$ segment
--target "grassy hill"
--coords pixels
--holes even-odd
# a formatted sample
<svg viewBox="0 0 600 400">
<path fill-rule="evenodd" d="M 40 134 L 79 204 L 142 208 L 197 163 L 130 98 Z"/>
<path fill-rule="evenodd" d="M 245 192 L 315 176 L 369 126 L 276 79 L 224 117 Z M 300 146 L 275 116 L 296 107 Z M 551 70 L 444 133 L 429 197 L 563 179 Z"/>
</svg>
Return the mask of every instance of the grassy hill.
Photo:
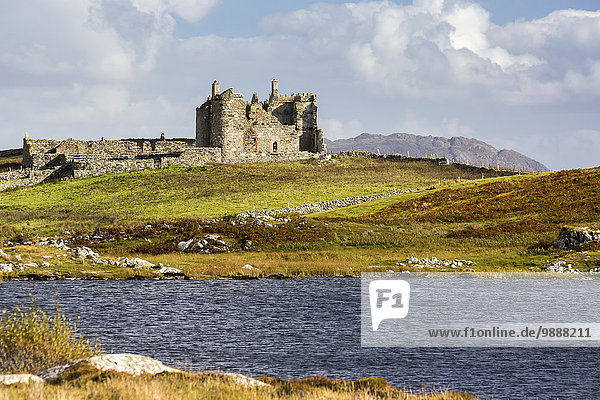
<svg viewBox="0 0 600 400">
<path fill-rule="evenodd" d="M 415 269 L 401 264 L 408 256 L 471 260 L 478 264 L 471 269 L 482 271 L 539 271 L 542 264 L 563 257 L 584 270 L 600 266 L 600 254 L 594 246 L 571 252 L 559 251 L 550 246 L 563 225 L 600 227 L 600 168 L 506 177 L 481 176 L 481 171 L 457 165 L 440 166 L 424 161 L 395 161 L 371 159 L 340 159 L 332 161 L 311 161 L 287 163 L 232 165 L 142 171 L 60 182 L 0 192 L 0 238 L 7 240 L 18 235 L 61 235 L 64 230 L 80 234 L 102 232 L 102 240 L 94 242 L 81 241 L 108 257 L 135 256 L 182 269 L 188 277 L 200 277 L 283 274 L 290 276 L 355 276 L 362 271 Z M 206 219 L 253 209 L 276 208 L 338 198 L 386 192 L 417 187 L 420 191 L 304 217 L 297 216 L 282 229 L 255 225 L 205 224 Z M 212 254 L 182 253 L 176 250 L 176 243 L 209 233 L 217 233 L 236 247 L 242 240 L 251 239 L 256 244 L 252 250 Z M 60 269 L 62 276 L 129 277 L 132 272 L 87 264 L 83 261 L 62 260 L 44 272 L 51 275 Z M 49 250 L 23 246 L 20 250 L 38 264 Z M 168 228 L 145 230 L 145 224 L 167 223 Z M 258 268 L 251 273 L 240 268 L 246 263 Z"/>
<path fill-rule="evenodd" d="M 481 179 L 481 172 L 456 165 L 440 166 L 424 161 L 397 162 L 371 159 L 340 159 L 333 161 L 311 161 L 279 163 L 223 165 L 203 167 L 148 170 L 72 180 L 21 188 L 0 193 L 0 224 L 30 231 L 35 234 L 47 234 L 60 233 L 63 229 L 91 231 L 97 227 L 163 220 L 175 220 L 185 218 L 213 218 L 253 209 L 278 208 L 334 199 L 426 186 L 442 183 L 447 184 L 457 179 Z M 486 170 L 488 177 L 494 173 Z"/>
</svg>

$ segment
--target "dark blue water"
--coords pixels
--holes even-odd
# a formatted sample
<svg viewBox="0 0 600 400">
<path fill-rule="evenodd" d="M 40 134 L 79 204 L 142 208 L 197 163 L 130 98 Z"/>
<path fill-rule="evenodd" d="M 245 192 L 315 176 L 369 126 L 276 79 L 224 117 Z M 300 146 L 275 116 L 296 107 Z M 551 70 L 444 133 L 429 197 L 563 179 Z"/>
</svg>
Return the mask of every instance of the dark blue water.
<svg viewBox="0 0 600 400">
<path fill-rule="evenodd" d="M 51 310 L 57 299 L 65 313 L 71 316 L 79 315 L 81 332 L 90 335 L 98 334 L 106 349 L 121 352 L 131 352 L 150 356 L 172 365 L 237 372 L 253 376 L 267 375 L 288 378 L 323 375 L 333 378 L 355 379 L 370 376 L 381 376 L 400 388 L 418 390 L 424 382 L 428 388 L 468 391 L 485 398 L 540 399 L 600 399 L 600 348 L 479 348 L 451 349 L 360 348 L 360 281 L 356 279 L 296 279 L 291 280 L 232 281 L 218 280 L 194 281 L 89 281 L 7 282 L 0 284 L 0 310 L 21 304 L 30 304 L 28 294 L 32 294 L 44 309 Z"/>
</svg>

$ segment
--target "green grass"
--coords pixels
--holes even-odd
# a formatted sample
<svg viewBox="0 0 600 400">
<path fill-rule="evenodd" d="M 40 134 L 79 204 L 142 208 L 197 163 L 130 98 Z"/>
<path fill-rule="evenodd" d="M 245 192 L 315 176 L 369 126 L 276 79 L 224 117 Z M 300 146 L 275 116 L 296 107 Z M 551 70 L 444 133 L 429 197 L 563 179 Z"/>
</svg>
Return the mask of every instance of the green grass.
<svg viewBox="0 0 600 400">
<path fill-rule="evenodd" d="M 29 235 L 59 234 L 66 229 L 74 233 L 109 232 L 114 239 L 92 244 L 82 241 L 105 257 L 134 256 L 182 269 L 188 277 L 195 278 L 284 275 L 293 276 L 355 276 L 375 265 L 394 270 L 405 269 L 395 265 L 409 256 L 468 259 L 476 262 L 478 271 L 539 271 L 542 264 L 564 257 L 584 271 L 600 266 L 600 252 L 591 248 L 584 258 L 577 252 L 556 250 L 551 246 L 562 225 L 600 227 L 600 168 L 482 179 L 480 170 L 466 170 L 461 165 L 441 166 L 426 162 L 394 162 L 386 160 L 344 159 L 322 164 L 316 161 L 284 163 L 235 165 L 218 165 L 202 168 L 152 170 L 61 182 L 0 193 L 0 238 L 10 239 L 18 233 Z M 308 216 L 308 222 L 317 228 L 303 231 L 292 227 L 267 229 L 251 226 L 205 225 L 206 218 L 257 208 L 276 208 L 322 200 L 385 192 L 420 186 L 420 191 Z M 175 250 L 177 242 L 207 233 L 218 233 L 233 245 L 249 238 L 257 245 L 252 251 L 217 254 L 180 253 Z M 61 259 L 43 273 L 60 277 L 129 279 L 134 275 L 131 269 L 92 265 L 86 262 Z M 170 224 L 171 229 L 146 232 L 142 227 L 149 222 L 156 227 L 160 221 Z M 20 255 L 38 262 L 45 255 L 27 247 Z M 249 263 L 260 270 L 250 273 L 240 267 Z M 8 279 L 26 275 L 31 271 L 18 271 L 8 275 Z M 125 231 L 130 240 L 119 240 L 119 231 Z M 52 254 L 54 250 L 41 248 L 39 252 Z"/>
<path fill-rule="evenodd" d="M 600 266 L 600 254 L 594 250 L 588 252 L 584 260 L 574 252 L 557 251 L 551 245 L 563 225 L 600 227 L 600 168 L 594 168 L 484 180 L 405 195 L 353 207 L 316 214 L 317 218 L 330 222 L 338 227 L 337 231 L 340 242 L 355 247 L 401 248 L 405 252 L 418 257 L 433 256 L 440 258 L 463 258 L 472 260 L 478 263 L 477 269 L 485 271 L 536 270 L 545 263 L 560 257 L 574 261 L 577 267 L 585 271 Z M 365 230 L 371 231 L 370 235 L 363 235 Z"/>
<path fill-rule="evenodd" d="M 334 199 L 371 194 L 451 182 L 461 175 L 463 179 L 478 179 L 481 174 L 476 171 L 466 171 L 454 166 L 439 166 L 429 162 L 398 162 L 364 159 L 341 159 L 334 162 L 320 163 L 314 160 L 301 162 L 224 165 L 190 168 L 172 168 L 161 170 L 149 170 L 66 181 L 21 188 L 0 193 L 0 237 L 15 229 L 35 234 L 58 233 L 64 229 L 90 230 L 96 227 L 159 220 L 175 220 L 185 218 L 212 218 L 253 209 L 278 208 Z"/>
<path fill-rule="evenodd" d="M 0 157 L 0 172 L 5 172 L 10 170 L 11 169 L 15 170 L 20 168 L 22 163 L 22 156 L 8 156 L 4 157 Z"/>
</svg>

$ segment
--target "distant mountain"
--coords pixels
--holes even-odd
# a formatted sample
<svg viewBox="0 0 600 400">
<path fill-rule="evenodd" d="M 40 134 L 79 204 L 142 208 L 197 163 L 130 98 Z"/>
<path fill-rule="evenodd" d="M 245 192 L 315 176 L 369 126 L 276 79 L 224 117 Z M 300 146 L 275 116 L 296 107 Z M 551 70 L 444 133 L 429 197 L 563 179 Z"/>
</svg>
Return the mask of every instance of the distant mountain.
<svg viewBox="0 0 600 400">
<path fill-rule="evenodd" d="M 462 137 L 453 137 L 449 139 L 442 137 L 422 136 L 405 133 L 395 133 L 388 136 L 364 133 L 356 137 L 347 139 L 340 139 L 333 141 L 325 140 L 329 152 L 336 153 L 343 151 L 362 151 L 379 152 L 383 154 L 393 154 L 398 153 L 415 157 L 446 157 L 453 162 L 515 169 L 539 172 L 550 171 L 543 164 L 515 151 L 504 149 L 499 151 L 492 146 L 480 140 Z"/>
</svg>

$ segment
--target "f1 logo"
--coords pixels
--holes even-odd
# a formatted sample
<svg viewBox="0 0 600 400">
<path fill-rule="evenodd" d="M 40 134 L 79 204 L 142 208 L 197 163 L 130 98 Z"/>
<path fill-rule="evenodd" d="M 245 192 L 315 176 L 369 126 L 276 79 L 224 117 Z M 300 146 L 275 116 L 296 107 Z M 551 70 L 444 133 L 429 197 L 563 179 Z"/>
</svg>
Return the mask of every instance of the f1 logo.
<svg viewBox="0 0 600 400">
<path fill-rule="evenodd" d="M 401 280 L 376 280 L 369 283 L 369 292 L 372 326 L 372 330 L 375 331 L 378 329 L 381 322 L 386 319 L 400 319 L 406 317 L 409 309 L 410 291 L 410 285 L 407 281 Z"/>
</svg>

